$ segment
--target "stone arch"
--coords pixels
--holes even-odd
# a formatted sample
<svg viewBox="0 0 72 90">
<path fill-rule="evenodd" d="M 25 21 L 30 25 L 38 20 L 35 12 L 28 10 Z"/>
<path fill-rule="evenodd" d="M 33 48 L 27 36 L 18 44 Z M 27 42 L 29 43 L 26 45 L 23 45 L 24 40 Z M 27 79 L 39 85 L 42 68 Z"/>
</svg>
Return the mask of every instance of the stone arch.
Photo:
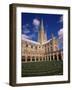
<svg viewBox="0 0 72 90">
<path fill-rule="evenodd" d="M 45 61 L 45 57 L 43 57 L 43 61 Z"/>
<path fill-rule="evenodd" d="M 53 55 L 51 55 L 51 60 L 53 60 Z"/>
<path fill-rule="evenodd" d="M 27 58 L 27 61 L 30 61 L 31 60 L 29 55 Z"/>
<path fill-rule="evenodd" d="M 42 61 L 42 57 L 40 55 L 40 61 Z"/>
<path fill-rule="evenodd" d="M 25 56 L 22 56 L 22 61 L 25 61 Z"/>
<path fill-rule="evenodd" d="M 54 58 L 55 56 L 55 60 L 57 60 L 57 55 L 55 53 Z"/>
<path fill-rule="evenodd" d="M 32 61 L 35 61 L 35 57 L 33 55 L 32 57 Z"/>
<path fill-rule="evenodd" d="M 36 61 L 39 61 L 38 55 L 36 58 Z"/>
<path fill-rule="evenodd" d="M 62 60 L 61 53 L 58 54 L 59 60 Z"/>
</svg>

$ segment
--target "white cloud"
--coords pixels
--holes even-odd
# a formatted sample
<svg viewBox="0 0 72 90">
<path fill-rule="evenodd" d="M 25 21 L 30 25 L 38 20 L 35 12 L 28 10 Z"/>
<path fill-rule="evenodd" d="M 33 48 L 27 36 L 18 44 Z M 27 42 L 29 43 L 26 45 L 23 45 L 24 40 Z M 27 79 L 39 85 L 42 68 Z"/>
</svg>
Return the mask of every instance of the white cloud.
<svg viewBox="0 0 72 90">
<path fill-rule="evenodd" d="M 28 23 L 24 25 L 21 27 L 26 28 L 30 26 L 30 25 Z"/>
<path fill-rule="evenodd" d="M 63 22 L 63 16 L 60 17 L 60 22 Z"/>
<path fill-rule="evenodd" d="M 39 28 L 40 22 L 39 20 L 35 18 L 34 20 L 33 18 L 33 23 L 34 27 L 33 30 L 34 32 L 38 32 Z"/>
<path fill-rule="evenodd" d="M 58 35 L 63 35 L 63 29 L 61 29 L 58 31 Z"/>
<path fill-rule="evenodd" d="M 30 30 L 26 27 L 30 25 L 29 24 L 25 24 L 27 25 L 23 25 L 23 33 L 25 34 L 30 33 Z"/>
<path fill-rule="evenodd" d="M 34 32 L 38 32 L 39 28 L 38 26 L 34 26 L 33 29 Z"/>
<path fill-rule="evenodd" d="M 22 27 L 23 29 L 26 28 L 26 25 L 23 25 Z"/>
<path fill-rule="evenodd" d="M 35 38 L 35 34 L 30 34 L 29 37 L 32 38 L 30 39 Z"/>
<path fill-rule="evenodd" d="M 22 39 L 26 38 L 24 39 L 30 39 L 30 37 L 24 34 L 22 34 L 21 38 L 22 36 Z"/>
<path fill-rule="evenodd" d="M 29 28 L 28 30 L 27 28 L 23 30 L 23 33 L 28 34 L 26 33 L 30 33 Z"/>
<path fill-rule="evenodd" d="M 63 38 L 63 28 L 59 30 L 58 33 L 59 39 L 62 38 Z"/>
<path fill-rule="evenodd" d="M 26 27 L 29 27 L 29 24 L 26 24 Z"/>
<path fill-rule="evenodd" d="M 59 38 L 58 39 L 58 43 L 59 49 L 62 49 L 63 47 L 63 28 L 59 30 L 58 33 Z"/>
<path fill-rule="evenodd" d="M 35 38 L 35 34 L 31 34 L 27 36 L 28 35 L 22 34 L 21 37 L 23 39 L 30 39 L 30 40 L 34 38 Z"/>
<path fill-rule="evenodd" d="M 63 16 L 61 16 L 59 21 L 58 22 L 58 23 L 62 23 L 63 21 Z"/>
<path fill-rule="evenodd" d="M 40 22 L 39 20 L 35 18 L 34 20 L 33 18 L 33 25 L 38 26 L 39 26 Z"/>
</svg>

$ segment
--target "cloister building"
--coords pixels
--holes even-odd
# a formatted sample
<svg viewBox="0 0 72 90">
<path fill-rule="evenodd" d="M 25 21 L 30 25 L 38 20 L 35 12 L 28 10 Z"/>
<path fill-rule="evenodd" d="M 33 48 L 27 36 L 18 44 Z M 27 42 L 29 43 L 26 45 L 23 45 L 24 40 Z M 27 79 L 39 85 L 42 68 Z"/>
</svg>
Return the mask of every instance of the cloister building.
<svg viewBox="0 0 72 90">
<path fill-rule="evenodd" d="M 21 42 L 21 52 L 22 62 L 31 62 L 46 61 L 59 60 L 63 60 L 63 50 L 58 48 L 58 39 L 57 41 L 56 36 L 55 38 L 53 34 L 52 33 L 52 38 L 48 40 L 47 37 L 46 33 L 44 29 L 43 21 L 42 19 L 40 29 L 38 33 L 38 42 L 31 40 L 30 40 L 26 38 L 25 39 L 22 33 Z"/>
</svg>

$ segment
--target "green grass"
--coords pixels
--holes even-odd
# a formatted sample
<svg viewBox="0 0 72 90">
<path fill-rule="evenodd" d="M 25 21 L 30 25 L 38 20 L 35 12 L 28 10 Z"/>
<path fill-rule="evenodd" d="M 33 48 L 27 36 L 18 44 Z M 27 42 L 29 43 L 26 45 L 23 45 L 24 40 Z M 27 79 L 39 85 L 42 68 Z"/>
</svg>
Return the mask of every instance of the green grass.
<svg viewBox="0 0 72 90">
<path fill-rule="evenodd" d="M 61 61 L 43 61 L 41 62 L 34 62 L 22 63 L 22 77 L 35 76 L 42 76 L 55 75 L 62 75 L 63 73 L 63 62 Z"/>
</svg>

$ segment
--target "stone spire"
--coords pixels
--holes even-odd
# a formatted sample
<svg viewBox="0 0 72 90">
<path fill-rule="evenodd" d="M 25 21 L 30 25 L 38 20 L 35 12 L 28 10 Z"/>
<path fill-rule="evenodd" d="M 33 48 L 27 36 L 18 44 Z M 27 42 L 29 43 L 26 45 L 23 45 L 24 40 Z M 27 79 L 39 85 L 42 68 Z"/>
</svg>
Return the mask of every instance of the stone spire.
<svg viewBox="0 0 72 90">
<path fill-rule="evenodd" d="M 43 19 L 41 21 L 41 30 L 44 30 Z"/>
<path fill-rule="evenodd" d="M 38 42 L 42 43 L 41 44 L 45 42 L 46 40 L 47 42 L 47 37 L 44 30 L 43 18 L 41 21 L 40 31 L 39 29 L 38 38 Z"/>
</svg>

